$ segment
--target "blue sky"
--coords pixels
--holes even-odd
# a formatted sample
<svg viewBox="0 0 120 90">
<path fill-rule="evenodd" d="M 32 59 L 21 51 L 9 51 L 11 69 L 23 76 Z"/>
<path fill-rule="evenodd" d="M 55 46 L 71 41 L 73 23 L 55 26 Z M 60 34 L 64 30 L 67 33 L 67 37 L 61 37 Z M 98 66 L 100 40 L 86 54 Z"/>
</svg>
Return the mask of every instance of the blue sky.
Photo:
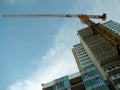
<svg viewBox="0 0 120 90">
<path fill-rule="evenodd" d="M 0 48 L 0 69 L 1 73 L 0 78 L 0 90 L 42 90 L 41 88 L 41 84 L 63 76 L 69 74 L 71 74 L 78 71 L 74 58 L 72 54 L 71 49 L 73 45 L 79 43 L 79 41 L 77 35 L 77 30 L 81 29 L 82 28 L 86 25 L 82 25 L 78 19 L 69 19 L 45 18 L 4 18 L 1 16 L 5 13 L 15 14 L 28 13 L 54 13 L 52 14 L 58 13 L 62 14 L 67 13 L 71 13 L 76 14 L 80 13 L 91 14 L 98 14 L 107 13 L 108 19 L 107 17 L 107 21 L 112 19 L 113 20 L 119 23 L 120 23 L 119 17 L 120 15 L 120 1 L 118 0 L 115 1 L 111 0 L 94 0 L 90 1 L 86 0 L 58 0 L 5 0 L 0 0 L 0 43 L 1 41 Z M 94 20 L 97 22 L 102 22 L 99 20 Z"/>
</svg>

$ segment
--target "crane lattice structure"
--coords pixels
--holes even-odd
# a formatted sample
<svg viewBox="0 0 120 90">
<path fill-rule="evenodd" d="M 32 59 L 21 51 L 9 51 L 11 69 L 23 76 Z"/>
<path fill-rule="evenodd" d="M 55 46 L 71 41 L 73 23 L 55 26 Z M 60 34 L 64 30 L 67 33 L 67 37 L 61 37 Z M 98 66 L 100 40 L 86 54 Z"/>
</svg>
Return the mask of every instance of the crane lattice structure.
<svg viewBox="0 0 120 90">
<path fill-rule="evenodd" d="M 78 18 L 82 21 L 81 22 L 87 25 L 92 28 L 94 33 L 97 34 L 101 35 L 103 37 L 108 41 L 114 46 L 115 46 L 118 52 L 118 56 L 120 56 L 120 36 L 114 35 L 103 28 L 98 24 L 97 24 L 91 20 L 89 19 L 91 18 L 96 19 L 100 19 L 105 20 L 106 18 L 106 14 L 100 15 L 92 15 L 78 14 L 4 14 L 3 17 L 20 17 L 27 18 L 31 17 L 32 18 L 33 17 L 44 18 L 48 17 L 46 18 Z"/>
</svg>

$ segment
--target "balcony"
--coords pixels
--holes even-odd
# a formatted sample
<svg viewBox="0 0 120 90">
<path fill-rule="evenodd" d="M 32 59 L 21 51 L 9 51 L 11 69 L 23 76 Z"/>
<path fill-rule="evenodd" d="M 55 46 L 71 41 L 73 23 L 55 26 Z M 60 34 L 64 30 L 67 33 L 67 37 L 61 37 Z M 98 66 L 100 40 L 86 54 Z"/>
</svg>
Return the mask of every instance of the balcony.
<svg viewBox="0 0 120 90">
<path fill-rule="evenodd" d="M 112 74 L 120 73 L 120 67 L 114 67 L 114 69 L 108 70 L 106 71 L 106 75 L 109 76 L 114 75 Z"/>
<path fill-rule="evenodd" d="M 101 66 L 111 63 L 115 61 L 118 61 L 120 58 L 120 56 L 115 55 L 115 52 L 113 56 L 112 54 L 111 57 L 106 55 L 105 57 L 101 57 L 98 61 Z"/>
<path fill-rule="evenodd" d="M 53 90 L 53 86 L 51 86 L 49 87 L 44 88 L 41 90 Z"/>
<path fill-rule="evenodd" d="M 78 77 L 70 79 L 71 89 L 72 90 L 85 90 L 84 84 L 82 80 L 81 76 Z"/>
<path fill-rule="evenodd" d="M 71 86 L 71 90 L 85 90 L 84 84 L 85 83 L 82 82 L 78 83 L 74 85 Z"/>
<path fill-rule="evenodd" d="M 120 83 L 120 73 L 118 74 L 113 75 L 110 77 L 110 81 L 113 82 L 111 83 L 115 85 L 116 84 Z"/>
</svg>

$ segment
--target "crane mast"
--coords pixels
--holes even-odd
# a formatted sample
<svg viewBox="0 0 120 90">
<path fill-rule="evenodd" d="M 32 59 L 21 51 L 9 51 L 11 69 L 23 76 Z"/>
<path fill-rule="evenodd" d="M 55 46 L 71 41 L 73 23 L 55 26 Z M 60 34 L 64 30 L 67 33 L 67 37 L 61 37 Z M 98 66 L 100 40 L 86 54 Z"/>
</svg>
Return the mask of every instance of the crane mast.
<svg viewBox="0 0 120 90">
<path fill-rule="evenodd" d="M 97 24 L 91 20 L 89 19 L 91 18 L 96 19 L 100 19 L 105 20 L 106 18 L 106 14 L 100 15 L 92 15 L 78 14 L 4 14 L 3 17 L 15 17 L 30 18 L 36 17 L 39 18 L 79 18 L 83 24 L 85 24 L 90 27 L 92 28 L 94 33 L 97 34 L 101 35 L 103 37 L 108 41 L 114 46 L 117 48 L 118 54 L 119 56 L 120 54 L 120 37 L 118 36 L 116 36 L 107 31 L 103 28 L 100 28 L 102 27 L 98 24 Z"/>
</svg>

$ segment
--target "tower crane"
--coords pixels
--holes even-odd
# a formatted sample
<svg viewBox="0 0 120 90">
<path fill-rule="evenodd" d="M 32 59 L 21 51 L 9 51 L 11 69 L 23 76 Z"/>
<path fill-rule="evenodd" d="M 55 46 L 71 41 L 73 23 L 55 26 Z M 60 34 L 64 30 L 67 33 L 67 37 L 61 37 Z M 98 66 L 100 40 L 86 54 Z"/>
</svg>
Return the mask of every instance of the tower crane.
<svg viewBox="0 0 120 90">
<path fill-rule="evenodd" d="M 92 15 L 78 14 L 4 14 L 3 17 L 16 17 L 31 18 L 29 17 L 33 18 L 32 17 L 44 18 L 48 17 L 46 18 L 76 18 L 80 19 L 82 23 L 87 25 L 87 26 L 91 27 L 94 33 L 97 34 L 101 35 L 103 37 L 108 41 L 114 46 L 115 46 L 118 52 L 118 56 L 120 56 L 120 36 L 114 35 L 106 30 L 99 25 L 101 24 L 97 24 L 91 20 L 89 19 L 91 18 L 96 19 L 100 19 L 105 20 L 106 18 L 106 14 L 100 15 Z"/>
</svg>

